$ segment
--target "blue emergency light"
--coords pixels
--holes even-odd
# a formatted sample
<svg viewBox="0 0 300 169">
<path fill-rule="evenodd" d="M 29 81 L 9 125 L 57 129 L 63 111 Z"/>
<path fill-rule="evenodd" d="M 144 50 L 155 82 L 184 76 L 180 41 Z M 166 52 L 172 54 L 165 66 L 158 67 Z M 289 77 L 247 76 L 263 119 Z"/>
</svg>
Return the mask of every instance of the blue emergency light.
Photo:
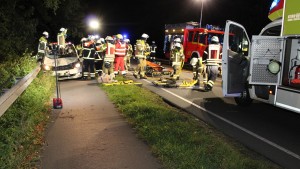
<svg viewBox="0 0 300 169">
<path fill-rule="evenodd" d="M 208 24 L 206 24 L 206 29 L 211 30 L 213 26 Z"/>
<path fill-rule="evenodd" d="M 271 5 L 270 10 L 271 10 L 275 7 L 277 6 L 280 1 L 281 0 L 274 0 Z"/>
</svg>

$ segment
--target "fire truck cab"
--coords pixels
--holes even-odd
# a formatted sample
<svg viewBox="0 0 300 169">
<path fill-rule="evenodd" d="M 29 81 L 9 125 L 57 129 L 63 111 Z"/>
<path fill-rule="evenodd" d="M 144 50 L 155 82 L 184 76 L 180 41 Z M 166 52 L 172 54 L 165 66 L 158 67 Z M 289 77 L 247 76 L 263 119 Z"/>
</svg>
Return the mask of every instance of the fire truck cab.
<svg viewBox="0 0 300 169">
<path fill-rule="evenodd" d="M 185 62 L 189 62 L 191 58 L 195 57 L 199 58 L 203 56 L 203 54 L 207 47 L 210 43 L 213 36 L 218 36 L 219 40 L 221 44 L 223 43 L 223 39 L 224 33 L 223 29 L 217 26 L 210 25 L 206 25 L 206 27 L 204 28 L 199 28 L 197 22 L 186 22 L 188 23 L 174 24 L 166 24 L 165 27 L 164 53 L 166 58 L 170 58 L 170 51 L 172 48 L 174 39 L 176 38 L 180 38 L 183 45 L 185 58 Z"/>
<path fill-rule="evenodd" d="M 227 21 L 225 30 L 223 48 L 222 68 L 223 94 L 226 97 L 234 97 L 237 104 L 240 105 L 249 105 L 253 99 L 268 103 L 281 108 L 299 113 L 300 113 L 300 35 L 283 35 L 282 33 L 284 24 L 282 17 L 279 17 L 262 29 L 259 35 L 253 36 L 251 42 L 244 27 L 236 22 L 231 21 Z"/>
</svg>

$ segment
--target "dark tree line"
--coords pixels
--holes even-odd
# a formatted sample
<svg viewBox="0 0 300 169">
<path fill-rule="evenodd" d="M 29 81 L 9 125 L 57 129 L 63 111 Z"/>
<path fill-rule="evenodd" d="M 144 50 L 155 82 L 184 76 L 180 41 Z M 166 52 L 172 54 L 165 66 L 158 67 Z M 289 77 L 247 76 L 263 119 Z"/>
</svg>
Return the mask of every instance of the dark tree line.
<svg viewBox="0 0 300 169">
<path fill-rule="evenodd" d="M 56 36 L 62 26 L 63 27 L 68 28 L 68 34 L 70 38 L 77 39 L 82 36 L 83 25 L 82 22 L 84 15 L 83 11 L 84 7 L 79 0 L 0 0 L 0 62 L 12 58 L 21 57 L 24 52 L 36 52 L 38 41 L 44 30 L 50 33 L 49 41 L 56 41 Z"/>
</svg>

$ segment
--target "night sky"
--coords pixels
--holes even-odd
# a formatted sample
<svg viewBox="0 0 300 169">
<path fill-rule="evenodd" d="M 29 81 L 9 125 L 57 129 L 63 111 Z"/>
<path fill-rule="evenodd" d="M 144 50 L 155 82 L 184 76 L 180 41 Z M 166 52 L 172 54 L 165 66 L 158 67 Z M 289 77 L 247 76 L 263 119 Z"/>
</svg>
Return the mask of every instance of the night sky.
<svg viewBox="0 0 300 169">
<path fill-rule="evenodd" d="M 99 32 L 101 36 L 113 35 L 119 33 L 123 34 L 127 33 L 132 43 L 134 43 L 136 38 L 140 38 L 142 33 L 146 33 L 150 36 L 149 41 L 155 40 L 158 45 L 162 45 L 164 36 L 164 25 L 167 24 L 182 23 L 190 21 L 200 22 L 201 2 L 200 0 L 153 0 L 149 1 L 133 0 L 108 0 L 104 1 L 94 0 L 86 0 L 86 2 L 90 8 L 86 15 L 96 15 L 101 21 L 101 28 Z M 268 23 L 271 22 L 268 18 L 268 11 L 273 0 L 205 0 L 203 8 L 202 21 L 202 25 L 210 24 L 224 27 L 226 20 L 231 20 L 244 25 L 249 35 L 258 34 L 263 27 Z"/>
</svg>

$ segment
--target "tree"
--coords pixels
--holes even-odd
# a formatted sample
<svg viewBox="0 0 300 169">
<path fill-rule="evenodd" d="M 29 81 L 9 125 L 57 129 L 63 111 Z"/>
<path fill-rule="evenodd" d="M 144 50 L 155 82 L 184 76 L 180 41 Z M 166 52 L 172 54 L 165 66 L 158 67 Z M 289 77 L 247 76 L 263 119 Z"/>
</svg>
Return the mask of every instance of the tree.
<svg viewBox="0 0 300 169">
<path fill-rule="evenodd" d="M 28 48 L 30 52 L 36 50 L 39 37 L 44 30 L 48 30 L 56 36 L 56 30 L 58 31 L 60 26 L 67 25 L 74 25 L 73 23 L 78 21 L 72 18 L 80 7 L 80 0 L 12 0 L 1 0 L 0 13 L 0 62 L 11 57 L 17 57 L 21 56 L 23 52 Z M 76 30 L 76 26 L 72 29 Z"/>
</svg>

